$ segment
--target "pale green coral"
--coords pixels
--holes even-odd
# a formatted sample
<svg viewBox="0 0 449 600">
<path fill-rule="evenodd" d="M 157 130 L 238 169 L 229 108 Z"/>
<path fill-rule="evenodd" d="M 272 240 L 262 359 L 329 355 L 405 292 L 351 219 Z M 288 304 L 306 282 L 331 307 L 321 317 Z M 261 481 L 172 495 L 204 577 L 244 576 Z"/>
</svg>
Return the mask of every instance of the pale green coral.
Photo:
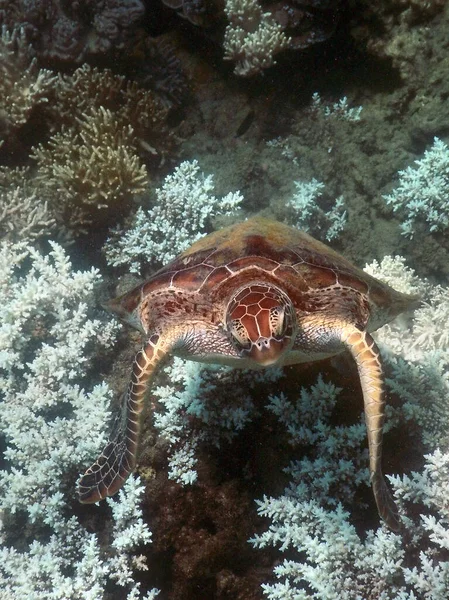
<svg viewBox="0 0 449 600">
<path fill-rule="evenodd" d="M 239 206 L 243 198 L 239 192 L 228 194 L 220 199 L 213 195 L 214 186 L 213 177 L 204 175 L 200 170 L 197 160 L 182 162 L 165 180 L 161 188 L 156 189 L 154 206 L 146 212 L 140 207 L 135 216 L 133 226 L 125 231 L 118 229 L 114 230 L 104 249 L 109 264 L 113 266 L 126 265 L 131 272 L 139 273 L 141 266 L 147 263 L 166 263 L 185 250 L 194 242 L 206 234 L 211 218 L 219 214 L 232 214 Z"/>
<path fill-rule="evenodd" d="M 77 517 L 71 516 L 76 474 L 81 472 L 97 453 L 104 442 L 104 427 L 109 413 L 110 391 L 105 383 L 98 379 L 95 385 L 87 383 L 95 355 L 115 342 L 116 325 L 96 318 L 92 303 L 93 290 L 100 278 L 97 270 L 75 271 L 67 255 L 57 243 L 45 257 L 27 243 L 11 243 L 3 240 L 0 245 L 0 432 L 5 447 L 0 478 L 0 597 L 10 600 L 80 600 L 104 600 L 107 581 L 116 581 L 123 598 L 123 585 L 128 588 L 130 598 L 138 599 L 142 596 L 131 576 L 134 568 L 145 566 L 141 559 L 136 562 L 133 554 L 138 544 L 150 542 L 150 532 L 143 521 L 139 505 L 144 490 L 137 479 L 130 476 L 117 500 L 112 501 L 111 534 L 106 546 L 102 548 L 96 534 L 88 532 Z M 15 546 L 15 537 L 19 527 L 21 532 L 20 548 Z M 157 590 L 151 590 L 145 598 L 154 598 Z"/>
</svg>

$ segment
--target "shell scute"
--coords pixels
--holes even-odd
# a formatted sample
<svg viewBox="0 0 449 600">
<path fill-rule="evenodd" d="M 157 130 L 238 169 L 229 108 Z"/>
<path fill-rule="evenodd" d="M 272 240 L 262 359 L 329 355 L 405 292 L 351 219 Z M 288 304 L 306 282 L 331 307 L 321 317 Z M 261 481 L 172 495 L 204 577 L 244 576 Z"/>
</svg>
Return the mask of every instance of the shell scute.
<svg viewBox="0 0 449 600">
<path fill-rule="evenodd" d="M 211 303 L 221 302 L 237 285 L 254 282 L 254 286 L 267 279 L 282 287 L 291 298 L 297 308 L 308 312 L 322 309 L 320 302 L 314 300 L 314 291 L 326 290 L 326 296 L 338 289 L 338 294 L 347 289 L 352 293 L 367 295 L 371 306 L 388 310 L 390 314 L 398 314 L 410 305 L 411 299 L 401 294 L 366 274 L 332 249 L 303 232 L 277 222 L 258 217 L 218 231 L 198 240 L 186 251 L 156 273 L 142 285 L 112 302 L 108 307 L 135 326 L 137 307 L 146 296 L 156 293 L 163 295 L 169 290 L 207 295 Z"/>
<path fill-rule="evenodd" d="M 163 273 L 159 272 L 157 274 L 148 280 L 140 286 L 141 294 L 142 298 L 146 296 L 157 289 L 164 288 L 168 289 L 171 285 L 173 276 L 173 272 L 167 272 Z"/>
<path fill-rule="evenodd" d="M 237 272 L 242 270 L 246 268 L 254 268 L 254 267 L 262 269 L 266 271 L 273 271 L 279 266 L 279 262 L 273 259 L 263 256 L 251 255 L 250 255 L 235 259 L 227 265 L 229 269 L 233 272 Z"/>
<path fill-rule="evenodd" d="M 171 284 L 176 287 L 191 291 L 198 290 L 205 281 L 209 275 L 213 272 L 214 268 L 212 266 L 202 263 L 196 264 L 180 270 L 174 273 L 172 277 Z"/>
<path fill-rule="evenodd" d="M 227 266 L 222 266 L 213 270 L 207 278 L 204 283 L 208 288 L 214 288 L 228 278 L 231 274 Z"/>
</svg>

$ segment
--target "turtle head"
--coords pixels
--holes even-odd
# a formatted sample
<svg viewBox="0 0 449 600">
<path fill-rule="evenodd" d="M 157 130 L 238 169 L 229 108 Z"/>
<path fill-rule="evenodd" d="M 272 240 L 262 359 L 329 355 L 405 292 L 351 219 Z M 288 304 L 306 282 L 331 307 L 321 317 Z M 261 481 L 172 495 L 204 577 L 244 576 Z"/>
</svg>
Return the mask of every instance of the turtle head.
<svg viewBox="0 0 449 600">
<path fill-rule="evenodd" d="M 281 289 L 269 284 L 255 283 L 240 288 L 232 297 L 227 307 L 226 316 L 226 328 L 230 335 L 233 345 L 243 358 L 248 358 L 263 366 L 274 364 L 290 349 L 293 343 L 297 327 L 295 311 L 290 299 Z"/>
</svg>

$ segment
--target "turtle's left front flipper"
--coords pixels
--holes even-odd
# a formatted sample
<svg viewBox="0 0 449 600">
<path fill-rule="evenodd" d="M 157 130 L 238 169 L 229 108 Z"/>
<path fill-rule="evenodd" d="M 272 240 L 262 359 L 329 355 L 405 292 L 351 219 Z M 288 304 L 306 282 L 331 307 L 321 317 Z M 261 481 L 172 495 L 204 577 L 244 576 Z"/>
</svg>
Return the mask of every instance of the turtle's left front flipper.
<svg viewBox="0 0 449 600">
<path fill-rule="evenodd" d="M 122 399 L 121 411 L 115 423 L 112 435 L 110 440 L 94 464 L 89 467 L 78 483 L 79 500 L 83 503 L 94 503 L 116 493 L 129 475 L 135 468 L 140 430 L 140 419 L 150 381 L 155 372 L 159 368 L 173 346 L 160 336 L 153 335 L 137 354 L 133 366 L 131 380 Z"/>
</svg>

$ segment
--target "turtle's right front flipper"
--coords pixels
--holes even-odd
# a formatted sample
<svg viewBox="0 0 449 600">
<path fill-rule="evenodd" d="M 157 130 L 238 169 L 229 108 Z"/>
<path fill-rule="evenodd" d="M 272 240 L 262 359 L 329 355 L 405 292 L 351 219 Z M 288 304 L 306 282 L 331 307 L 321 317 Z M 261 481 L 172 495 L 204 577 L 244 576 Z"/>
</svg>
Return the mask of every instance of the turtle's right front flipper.
<svg viewBox="0 0 449 600">
<path fill-rule="evenodd" d="M 140 430 L 140 419 L 146 394 L 152 376 L 160 366 L 172 347 L 159 336 L 153 335 L 136 356 L 133 366 L 131 380 L 122 400 L 121 412 L 116 421 L 110 440 L 94 464 L 89 467 L 78 483 L 79 500 L 83 503 L 94 503 L 116 493 L 129 475 L 135 468 Z"/>
</svg>

